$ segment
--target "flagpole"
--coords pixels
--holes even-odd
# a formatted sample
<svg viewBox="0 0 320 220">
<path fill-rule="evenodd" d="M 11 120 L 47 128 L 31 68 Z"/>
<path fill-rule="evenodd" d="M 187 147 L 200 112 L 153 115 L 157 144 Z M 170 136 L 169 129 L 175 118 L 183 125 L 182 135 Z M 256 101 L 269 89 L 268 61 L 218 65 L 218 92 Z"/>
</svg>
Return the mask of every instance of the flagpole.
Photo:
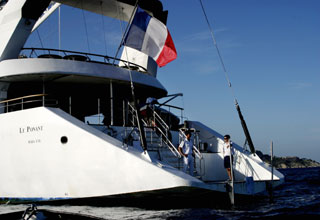
<svg viewBox="0 0 320 220">
<path fill-rule="evenodd" d="M 116 53 L 115 58 L 117 58 L 119 52 L 121 47 L 122 47 L 123 44 L 125 47 L 124 42 L 125 36 L 126 36 L 131 23 L 136 12 L 138 5 L 138 0 L 137 0 L 134 7 L 133 11 L 127 25 L 122 37 L 121 41 Z M 121 25 L 121 20 L 119 17 L 119 19 Z M 114 63 L 116 59 L 114 59 L 113 63 L 114 65 Z M 117 6 L 117 10 L 118 12 L 118 8 Z"/>
<path fill-rule="evenodd" d="M 131 68 L 129 64 L 129 60 L 128 56 L 127 49 L 124 43 L 124 38 L 125 34 L 124 34 L 120 45 L 118 50 L 119 50 L 121 45 L 124 44 L 124 49 L 125 51 L 127 64 L 129 72 L 131 88 L 131 91 L 135 109 L 136 109 L 137 122 L 140 136 L 140 141 L 143 149 L 145 153 L 147 149 L 147 145 L 144 129 L 142 125 L 142 121 L 141 118 L 140 113 L 135 95 L 133 80 L 132 76 L 132 72 Z M 130 23 L 136 11 L 138 0 L 137 0 L 135 5 L 135 9 L 134 9 L 130 19 Z M 128 25 L 125 32 L 127 32 L 129 25 Z M 119 15 L 118 6 L 117 8 L 118 13 Z M 122 28 L 121 29 L 122 31 Z M 117 52 L 118 54 L 118 51 Z"/>
</svg>

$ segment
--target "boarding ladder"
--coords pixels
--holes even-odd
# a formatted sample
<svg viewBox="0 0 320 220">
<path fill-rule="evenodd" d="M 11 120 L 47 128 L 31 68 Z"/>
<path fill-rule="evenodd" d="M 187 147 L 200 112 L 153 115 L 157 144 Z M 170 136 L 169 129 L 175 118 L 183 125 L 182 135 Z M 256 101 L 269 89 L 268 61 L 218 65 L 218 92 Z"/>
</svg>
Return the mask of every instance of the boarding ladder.
<svg viewBox="0 0 320 220">
<path fill-rule="evenodd" d="M 170 133 L 170 127 L 166 123 L 154 109 L 152 109 L 152 119 L 153 123 L 150 125 L 144 120 L 142 120 L 144 124 L 145 130 L 145 134 L 149 153 L 150 152 L 157 152 L 159 160 L 165 162 L 178 169 L 182 169 L 183 166 L 182 157 L 177 149 L 174 145 L 171 140 Z M 204 158 L 196 146 L 198 145 L 196 143 L 193 147 L 194 155 L 199 159 L 200 163 L 199 171 L 197 175 L 200 179 L 203 174 L 201 167 L 201 162 Z M 136 118 L 136 111 L 134 107 L 128 104 L 129 108 L 129 113 L 133 116 L 131 122 L 134 126 Z M 186 138 L 184 131 L 181 129 L 179 129 L 179 143 Z"/>
<path fill-rule="evenodd" d="M 169 136 L 170 130 L 169 126 L 162 119 L 157 112 L 152 109 L 152 119 L 154 123 L 153 125 L 149 125 L 144 119 L 142 119 L 144 126 L 144 130 L 146 137 L 148 148 L 148 150 L 156 150 L 165 147 L 168 149 L 175 158 L 181 158 L 181 156 L 179 152 L 175 146 L 172 143 Z M 129 113 L 132 117 L 131 118 L 131 122 L 134 126 L 136 123 L 137 119 L 136 115 L 137 115 L 136 109 L 129 103 L 128 102 L 128 107 Z"/>
</svg>

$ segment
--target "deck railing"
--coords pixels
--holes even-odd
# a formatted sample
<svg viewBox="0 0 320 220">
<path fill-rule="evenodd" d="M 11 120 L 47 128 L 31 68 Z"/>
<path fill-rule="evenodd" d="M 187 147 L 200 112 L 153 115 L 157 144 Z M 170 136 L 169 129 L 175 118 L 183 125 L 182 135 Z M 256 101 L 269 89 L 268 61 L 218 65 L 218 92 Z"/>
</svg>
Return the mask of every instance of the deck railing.
<svg viewBox="0 0 320 220">
<path fill-rule="evenodd" d="M 35 106 L 57 106 L 58 104 L 57 100 L 53 100 L 45 99 L 45 96 L 47 96 L 47 94 L 36 94 L 32 95 L 24 96 L 6 100 L 0 101 L 0 112 L 10 112 L 24 109 L 29 108 L 30 105 Z"/>
<path fill-rule="evenodd" d="M 135 70 L 148 74 L 147 70 L 143 67 L 137 64 L 130 62 L 117 58 L 104 55 L 74 51 L 64 50 L 45 48 L 22 48 L 20 58 L 46 58 L 61 59 L 74 60 L 98 63 L 110 65 L 114 65 L 119 66 L 120 61 L 124 66 L 120 66 L 126 68 L 133 70 Z M 24 52 L 28 52 L 28 56 L 26 53 Z"/>
</svg>

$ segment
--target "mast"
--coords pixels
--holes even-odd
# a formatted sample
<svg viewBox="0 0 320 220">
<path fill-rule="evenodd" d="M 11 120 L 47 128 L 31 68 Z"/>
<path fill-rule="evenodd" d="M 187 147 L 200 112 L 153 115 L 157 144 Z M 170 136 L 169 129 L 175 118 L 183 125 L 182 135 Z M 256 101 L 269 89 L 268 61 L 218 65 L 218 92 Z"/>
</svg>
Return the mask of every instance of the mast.
<svg viewBox="0 0 320 220">
<path fill-rule="evenodd" d="M 228 85 L 231 90 L 235 101 L 236 109 L 238 113 L 241 123 L 247 141 L 250 149 L 252 153 L 255 153 L 255 150 L 250 134 L 245 121 L 241 112 L 240 107 L 237 100 L 229 79 L 225 64 L 224 63 L 218 46 L 215 38 L 213 30 L 210 24 L 203 5 L 202 2 L 202 0 L 199 0 L 205 18 L 209 29 L 211 34 L 211 37 L 216 48 L 220 62 L 222 66 Z"/>
<path fill-rule="evenodd" d="M 255 153 L 255 148 L 248 129 L 245 121 L 240 109 L 240 107 L 237 101 L 238 100 L 235 100 L 236 104 L 235 102 L 236 107 L 241 123 L 243 130 L 251 152 L 254 153 Z"/>
</svg>

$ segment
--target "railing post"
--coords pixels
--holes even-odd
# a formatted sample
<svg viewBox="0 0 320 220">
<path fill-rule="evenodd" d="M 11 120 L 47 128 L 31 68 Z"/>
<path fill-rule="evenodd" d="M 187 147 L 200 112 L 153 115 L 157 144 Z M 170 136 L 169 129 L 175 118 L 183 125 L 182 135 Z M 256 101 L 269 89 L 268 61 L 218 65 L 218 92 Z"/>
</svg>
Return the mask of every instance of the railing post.
<svg viewBox="0 0 320 220">
<path fill-rule="evenodd" d="M 71 102 L 72 100 L 70 95 L 69 98 L 69 112 L 70 116 L 72 113 L 71 109 L 72 111 L 71 106 Z"/>
<path fill-rule="evenodd" d="M 45 84 L 43 81 L 42 88 L 42 96 L 43 94 L 42 99 L 42 105 L 44 108 L 45 104 Z"/>
<path fill-rule="evenodd" d="M 271 150 L 270 154 L 271 153 L 270 161 L 271 167 L 271 180 L 269 192 L 270 196 L 270 202 L 273 202 L 273 176 L 274 172 L 273 157 L 274 157 L 273 152 L 273 141 L 271 141 L 270 152 Z"/>
<path fill-rule="evenodd" d="M 274 170 L 273 161 L 273 141 L 271 141 L 271 150 L 270 148 L 271 154 L 270 160 L 271 168 L 271 172 L 272 170 L 271 175 L 271 183 L 273 180 L 273 174 Z"/>
<path fill-rule="evenodd" d="M 229 192 L 229 194 L 231 205 L 234 205 L 235 204 L 234 189 L 234 172 L 233 167 L 232 152 L 232 147 L 230 144 L 230 161 L 231 177 L 231 192 Z"/>
<path fill-rule="evenodd" d="M 100 99 L 99 97 L 97 101 L 98 101 L 97 105 L 98 103 L 98 124 L 100 125 L 101 120 L 100 119 L 101 115 L 100 114 Z"/>
<path fill-rule="evenodd" d="M 123 110 L 122 108 L 123 116 L 123 127 L 125 127 L 125 100 L 123 100 L 123 106 L 122 104 Z"/>
<path fill-rule="evenodd" d="M 113 104 L 113 97 L 114 99 L 113 94 L 113 84 L 114 83 L 110 82 L 110 117 L 111 121 L 110 124 L 113 125 L 114 125 L 114 119 Z"/>
<path fill-rule="evenodd" d="M 152 131 L 148 131 L 149 132 L 150 134 L 150 139 L 151 145 L 153 148 L 153 132 Z M 145 129 L 146 133 L 147 131 L 147 129 L 146 131 Z"/>
</svg>

